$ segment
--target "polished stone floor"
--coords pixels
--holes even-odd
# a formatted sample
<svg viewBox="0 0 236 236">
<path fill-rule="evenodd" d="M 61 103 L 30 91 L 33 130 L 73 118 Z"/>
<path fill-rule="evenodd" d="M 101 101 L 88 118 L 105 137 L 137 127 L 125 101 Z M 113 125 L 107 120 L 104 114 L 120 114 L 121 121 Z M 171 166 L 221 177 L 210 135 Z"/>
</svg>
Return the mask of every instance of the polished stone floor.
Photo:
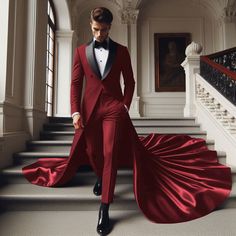
<svg viewBox="0 0 236 236">
<path fill-rule="evenodd" d="M 113 227 L 112 232 L 108 235 L 115 236 L 236 236 L 236 209 L 222 209 L 213 212 L 206 216 L 199 219 L 188 222 L 175 224 L 156 224 L 149 221 L 138 211 L 111 211 L 110 216 Z M 97 211 L 14 211 L 9 211 L 0 215 L 0 235 L 5 236 L 96 236 Z"/>
</svg>

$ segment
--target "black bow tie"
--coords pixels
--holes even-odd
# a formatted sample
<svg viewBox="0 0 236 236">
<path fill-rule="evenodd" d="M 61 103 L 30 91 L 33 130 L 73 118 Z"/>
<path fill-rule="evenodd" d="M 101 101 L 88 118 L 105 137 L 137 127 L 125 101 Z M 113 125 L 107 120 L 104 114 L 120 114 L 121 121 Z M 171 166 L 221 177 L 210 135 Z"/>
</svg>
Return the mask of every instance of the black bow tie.
<svg viewBox="0 0 236 236">
<path fill-rule="evenodd" d="M 94 47 L 97 48 L 101 48 L 101 47 L 105 49 L 109 48 L 108 47 L 108 44 L 106 40 L 102 41 L 104 42 L 99 42 L 95 40 L 95 42 Z"/>
</svg>

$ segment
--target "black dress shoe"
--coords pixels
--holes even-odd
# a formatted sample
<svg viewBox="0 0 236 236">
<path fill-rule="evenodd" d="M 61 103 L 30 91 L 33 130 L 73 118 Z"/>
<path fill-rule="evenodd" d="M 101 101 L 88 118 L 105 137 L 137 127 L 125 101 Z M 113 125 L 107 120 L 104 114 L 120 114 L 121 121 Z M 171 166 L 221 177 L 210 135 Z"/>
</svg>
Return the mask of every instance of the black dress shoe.
<svg viewBox="0 0 236 236">
<path fill-rule="evenodd" d="M 96 183 L 95 184 L 93 189 L 93 193 L 97 196 L 100 196 L 102 192 L 102 180 L 98 178 Z"/>
<path fill-rule="evenodd" d="M 97 228 L 97 233 L 100 235 L 104 236 L 108 234 L 109 234 L 110 230 L 111 230 L 110 225 L 109 214 L 108 212 L 109 204 L 102 204 L 99 211 L 98 221 Z"/>
</svg>

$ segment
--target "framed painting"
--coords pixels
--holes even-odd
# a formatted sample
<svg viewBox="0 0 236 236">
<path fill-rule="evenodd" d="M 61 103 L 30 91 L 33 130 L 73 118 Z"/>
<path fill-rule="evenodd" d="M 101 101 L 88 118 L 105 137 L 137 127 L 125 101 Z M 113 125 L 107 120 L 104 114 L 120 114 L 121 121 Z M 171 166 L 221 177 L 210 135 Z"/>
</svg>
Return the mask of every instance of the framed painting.
<svg viewBox="0 0 236 236">
<path fill-rule="evenodd" d="M 185 59 L 185 50 L 189 43 L 190 44 L 191 37 L 191 33 L 154 33 L 155 63 L 155 92 L 169 92 L 173 91 L 180 92 L 185 91 L 185 73 L 183 68 L 181 64 Z"/>
</svg>

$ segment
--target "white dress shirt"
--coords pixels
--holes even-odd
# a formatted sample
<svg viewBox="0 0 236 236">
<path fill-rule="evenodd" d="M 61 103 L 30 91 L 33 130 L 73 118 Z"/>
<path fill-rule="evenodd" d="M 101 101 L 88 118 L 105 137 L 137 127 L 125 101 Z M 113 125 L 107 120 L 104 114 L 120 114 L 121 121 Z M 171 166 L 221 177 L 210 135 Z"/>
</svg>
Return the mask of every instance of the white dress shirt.
<svg viewBox="0 0 236 236">
<path fill-rule="evenodd" d="M 103 76 L 106 64 L 108 57 L 109 51 L 108 47 L 107 49 L 105 49 L 101 47 L 99 48 L 94 48 L 95 60 L 96 58 L 97 63 L 101 76 Z M 109 38 L 108 40 L 108 45 L 109 43 Z"/>
</svg>

